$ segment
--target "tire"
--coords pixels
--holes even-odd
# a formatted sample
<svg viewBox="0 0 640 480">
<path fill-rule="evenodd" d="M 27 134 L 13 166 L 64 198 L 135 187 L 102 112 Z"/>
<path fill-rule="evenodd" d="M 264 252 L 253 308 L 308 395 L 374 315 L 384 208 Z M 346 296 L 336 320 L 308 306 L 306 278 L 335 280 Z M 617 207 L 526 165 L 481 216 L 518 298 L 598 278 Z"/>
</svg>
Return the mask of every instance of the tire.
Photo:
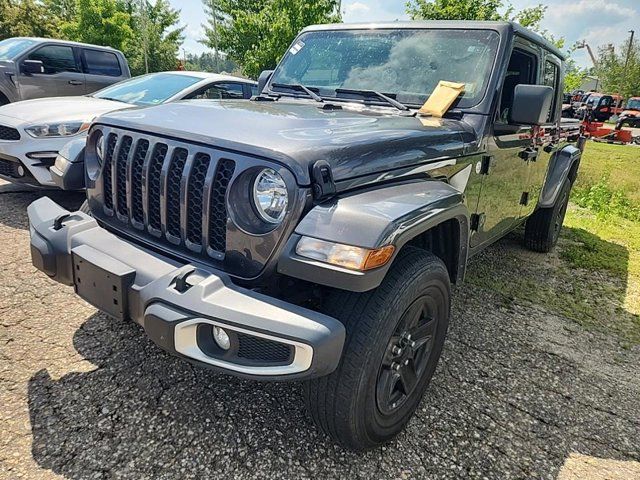
<svg viewBox="0 0 640 480">
<path fill-rule="evenodd" d="M 426 251 L 407 246 L 387 274 L 382 284 L 375 290 L 363 293 L 335 291 L 328 296 L 324 312 L 344 322 L 346 330 L 346 340 L 340 364 L 332 374 L 305 383 L 304 392 L 306 406 L 315 424 L 341 446 L 358 451 L 374 447 L 390 440 L 404 428 L 418 406 L 438 363 L 447 331 L 450 311 L 450 280 L 446 267 L 438 257 Z M 401 354 L 394 350 L 394 346 L 401 348 Z M 409 331 L 414 335 L 406 337 Z M 418 322 L 414 326 L 411 319 Z"/>
<path fill-rule="evenodd" d="M 88 205 L 88 201 L 86 200 L 85 200 L 80 207 L 79 210 L 80 211 L 86 214 L 91 216 L 91 212 Z"/>
<path fill-rule="evenodd" d="M 547 253 L 551 251 L 557 243 L 565 216 L 568 204 L 571 187 L 570 179 L 566 179 L 561 189 L 553 207 L 539 209 L 526 221 L 524 239 L 526 247 L 536 252 Z"/>
</svg>

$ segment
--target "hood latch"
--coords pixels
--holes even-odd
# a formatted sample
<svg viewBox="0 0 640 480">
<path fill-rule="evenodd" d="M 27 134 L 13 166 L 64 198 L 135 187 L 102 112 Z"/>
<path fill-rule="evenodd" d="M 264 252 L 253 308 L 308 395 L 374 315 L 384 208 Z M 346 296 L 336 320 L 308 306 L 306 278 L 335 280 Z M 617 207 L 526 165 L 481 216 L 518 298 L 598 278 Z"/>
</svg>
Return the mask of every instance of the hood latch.
<svg viewBox="0 0 640 480">
<path fill-rule="evenodd" d="M 331 168 L 328 162 L 324 160 L 317 160 L 311 168 L 311 173 L 313 196 L 315 200 L 323 200 L 334 195 L 336 193 L 336 189 Z"/>
</svg>

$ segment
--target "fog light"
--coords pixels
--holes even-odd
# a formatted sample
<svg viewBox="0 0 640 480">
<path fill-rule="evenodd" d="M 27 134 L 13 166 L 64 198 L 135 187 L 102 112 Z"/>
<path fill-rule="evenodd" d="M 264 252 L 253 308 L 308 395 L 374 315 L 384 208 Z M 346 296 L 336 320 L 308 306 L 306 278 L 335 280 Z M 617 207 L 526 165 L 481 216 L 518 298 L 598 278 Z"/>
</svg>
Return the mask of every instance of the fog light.
<svg viewBox="0 0 640 480">
<path fill-rule="evenodd" d="M 24 176 L 25 172 L 23 167 L 20 164 L 17 168 L 17 173 L 19 177 L 20 177 Z"/>
<path fill-rule="evenodd" d="M 213 331 L 213 336 L 215 341 L 218 346 L 224 350 L 229 350 L 230 346 L 230 338 L 226 331 L 220 327 L 214 326 Z"/>
</svg>

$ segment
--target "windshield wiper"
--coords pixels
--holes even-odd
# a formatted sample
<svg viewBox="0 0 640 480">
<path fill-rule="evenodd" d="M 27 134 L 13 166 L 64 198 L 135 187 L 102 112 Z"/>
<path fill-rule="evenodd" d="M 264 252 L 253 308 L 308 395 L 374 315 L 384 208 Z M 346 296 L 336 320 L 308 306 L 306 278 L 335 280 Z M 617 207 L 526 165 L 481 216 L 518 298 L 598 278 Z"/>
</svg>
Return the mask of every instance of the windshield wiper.
<svg viewBox="0 0 640 480">
<path fill-rule="evenodd" d="M 324 100 L 317 94 L 307 87 L 301 84 L 289 84 L 275 83 L 271 86 L 278 88 L 286 88 L 298 90 L 302 91 L 308 95 L 311 98 L 317 102 L 324 102 Z"/>
<path fill-rule="evenodd" d="M 95 96 L 92 98 L 97 98 L 106 100 L 118 102 L 123 103 L 130 103 L 116 98 L 106 97 L 99 97 Z M 90 94 L 89 96 L 91 96 Z"/>
<path fill-rule="evenodd" d="M 402 111 L 406 111 L 410 110 L 409 107 L 386 95 L 377 91 L 369 90 L 346 89 L 342 88 L 335 89 L 336 94 L 342 93 L 351 94 L 361 94 L 367 96 L 373 96 L 378 98 L 393 106 Z"/>
</svg>

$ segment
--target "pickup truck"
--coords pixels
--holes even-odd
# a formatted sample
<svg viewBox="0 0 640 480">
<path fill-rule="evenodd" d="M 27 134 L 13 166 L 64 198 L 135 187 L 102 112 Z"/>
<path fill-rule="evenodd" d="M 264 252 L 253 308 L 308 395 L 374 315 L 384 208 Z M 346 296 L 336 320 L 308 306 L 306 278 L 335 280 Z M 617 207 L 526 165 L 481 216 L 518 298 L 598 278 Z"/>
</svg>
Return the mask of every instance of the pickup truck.
<svg viewBox="0 0 640 480">
<path fill-rule="evenodd" d="M 113 112 L 96 119 L 88 134 L 85 156 L 87 203 L 71 213 L 45 197 L 28 206 L 33 264 L 112 317 L 137 322 L 159 347 L 192 363 L 250 379 L 303 381 L 305 403 L 317 426 L 345 448 L 360 450 L 380 445 L 397 435 L 413 415 L 436 369 L 450 320 L 451 285 L 463 281 L 469 258 L 522 225 L 526 248 L 548 253 L 557 242 L 580 162 L 583 143 L 577 129 L 568 133 L 561 125 L 563 54 L 540 36 L 513 23 L 448 21 L 314 26 L 303 29 L 274 71 L 261 74 L 258 94 L 249 102 L 231 100 L 179 102 L 140 110 Z M 464 90 L 442 117 L 422 114 L 419 110 L 442 80 L 464 84 Z"/>
<path fill-rule="evenodd" d="M 42 38 L 16 37 L 0 41 L 0 106 L 17 101 L 46 97 L 75 96 L 88 94 L 130 77 L 129 66 L 122 52 L 113 48 L 68 41 Z"/>
</svg>

